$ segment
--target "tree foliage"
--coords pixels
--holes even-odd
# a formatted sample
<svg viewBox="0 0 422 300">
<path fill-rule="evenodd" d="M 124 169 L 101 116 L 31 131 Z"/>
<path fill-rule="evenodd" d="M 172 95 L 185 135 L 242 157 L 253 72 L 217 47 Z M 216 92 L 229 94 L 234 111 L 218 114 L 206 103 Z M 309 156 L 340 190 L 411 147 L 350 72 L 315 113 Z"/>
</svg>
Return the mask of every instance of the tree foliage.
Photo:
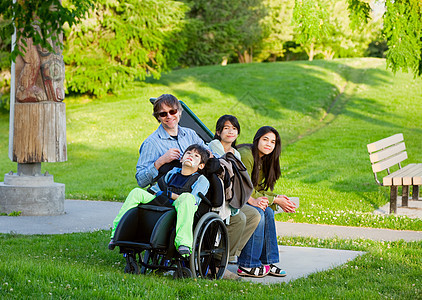
<svg viewBox="0 0 422 300">
<path fill-rule="evenodd" d="M 257 60 L 261 61 L 265 60 L 274 61 L 278 58 L 283 57 L 286 50 L 284 46 L 286 42 L 293 40 L 293 25 L 292 27 L 293 10 L 295 2 L 294 0 L 265 0 L 264 3 L 268 14 L 263 18 L 262 25 L 264 31 L 265 29 L 268 33 L 264 35 L 259 52 L 257 55 Z"/>
<path fill-rule="evenodd" d="M 262 31 L 261 22 L 266 13 L 262 0 L 240 0 L 236 1 L 228 0 L 183 0 L 189 5 L 190 10 L 187 16 L 187 22 L 188 24 L 186 34 L 188 38 L 187 54 L 181 57 L 181 63 L 188 66 L 197 65 L 201 65 L 216 64 L 220 63 L 225 59 L 229 60 L 233 59 L 239 62 L 251 62 L 255 46 L 261 42 L 264 31 Z"/>
<path fill-rule="evenodd" d="M 183 39 L 180 34 L 184 26 L 183 20 L 187 7 L 181 2 L 165 0 L 125 0 L 121 1 L 109 0 L 99 0 L 94 9 L 90 12 L 89 17 L 66 32 L 64 57 L 66 65 L 67 88 L 72 91 L 84 93 L 91 93 L 98 96 L 120 89 L 128 82 L 138 78 L 142 80 L 149 75 L 159 78 L 161 72 L 168 70 L 175 66 L 178 58 L 184 49 Z"/>
<path fill-rule="evenodd" d="M 350 26 L 353 29 L 361 29 L 363 24 L 367 24 L 369 19 L 370 19 L 370 11 L 371 9 L 369 3 L 360 1 L 361 0 L 347 0 L 348 5 L 348 9 L 350 14 L 349 16 L 351 21 Z"/>
<path fill-rule="evenodd" d="M 14 3 L 13 0 L 0 0 L 0 13 L 3 20 L 0 24 L 0 38 L 4 40 L 12 36 L 16 29 L 16 42 L 11 53 L 11 59 L 15 60 L 18 55 L 24 55 L 26 43 L 24 39 L 32 38 L 34 44 L 39 45 L 48 50 L 53 52 L 53 48 L 50 42 L 57 43 L 59 37 L 63 31 L 63 26 L 66 22 L 70 26 L 77 23 L 80 19 L 91 6 L 92 0 L 67 0 L 67 6 L 63 6 L 60 0 L 19 0 Z"/>
<path fill-rule="evenodd" d="M 422 0 L 414 0 L 216 0 L 62 0 L 16 0 L 0 0 L 0 95 L 10 83 L 10 60 L 24 51 L 25 38 L 31 38 L 43 47 L 52 50 L 50 42 L 56 42 L 61 33 L 65 33 L 63 54 L 66 65 L 67 88 L 71 91 L 101 95 L 121 89 L 126 83 L 135 79 L 143 79 L 151 75 L 158 78 L 162 72 L 178 66 L 188 66 L 217 64 L 223 61 L 229 62 L 274 61 L 284 57 L 287 43 L 301 53 L 305 50 L 309 58 L 323 58 L 363 56 L 365 48 L 372 42 L 386 44 L 375 35 L 380 25 L 371 19 L 372 13 L 369 1 L 385 2 L 385 12 L 382 19 L 383 27 L 383 37 L 387 43 L 387 66 L 395 72 L 400 70 L 413 72 L 417 76 L 422 76 Z M 17 26 L 18 43 L 11 54 L 11 36 L 14 31 L 13 23 Z"/>
<path fill-rule="evenodd" d="M 392 1 L 388 0 L 386 3 L 386 13 L 384 17 L 384 33 L 387 40 L 387 44 L 389 48 L 386 55 L 387 61 L 387 65 L 394 72 L 400 69 L 406 72 L 410 69 L 415 75 L 422 76 L 422 1 L 418 0 L 411 0 L 407 1 L 399 0 Z"/>
<path fill-rule="evenodd" d="M 302 44 L 309 57 L 309 60 L 312 60 L 315 54 L 315 44 L 320 40 L 328 36 L 328 35 L 332 30 L 332 25 L 329 21 L 329 15 L 328 10 L 329 4 L 329 0 L 295 0 L 295 6 L 293 16 L 293 21 L 295 25 L 296 42 Z"/>
</svg>

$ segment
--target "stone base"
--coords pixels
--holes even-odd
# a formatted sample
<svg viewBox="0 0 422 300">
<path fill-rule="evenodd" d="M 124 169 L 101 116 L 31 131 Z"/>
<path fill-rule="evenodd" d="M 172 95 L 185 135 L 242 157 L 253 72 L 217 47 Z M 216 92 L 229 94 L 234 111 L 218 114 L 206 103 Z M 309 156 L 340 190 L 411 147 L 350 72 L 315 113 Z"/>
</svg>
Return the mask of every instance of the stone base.
<svg viewBox="0 0 422 300">
<path fill-rule="evenodd" d="M 0 212 L 9 214 L 13 212 L 21 211 L 21 215 L 32 216 L 48 216 L 64 214 L 65 184 L 58 183 L 54 183 L 52 175 L 24 176 L 19 176 L 16 174 L 5 174 L 5 182 L 0 182 Z"/>
</svg>

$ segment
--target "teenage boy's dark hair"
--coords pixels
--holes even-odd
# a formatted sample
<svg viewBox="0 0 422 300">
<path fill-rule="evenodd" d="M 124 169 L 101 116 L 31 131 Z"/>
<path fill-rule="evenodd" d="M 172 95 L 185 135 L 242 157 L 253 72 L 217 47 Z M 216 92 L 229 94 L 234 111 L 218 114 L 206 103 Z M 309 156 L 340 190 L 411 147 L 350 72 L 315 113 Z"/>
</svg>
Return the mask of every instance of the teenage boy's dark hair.
<svg viewBox="0 0 422 300">
<path fill-rule="evenodd" d="M 210 156 L 210 155 L 207 149 L 206 149 L 200 145 L 196 144 L 193 144 L 186 149 L 184 153 L 188 152 L 186 151 L 191 151 L 193 150 L 197 152 L 201 157 L 201 159 L 200 163 L 202 163 L 206 164 Z"/>
</svg>

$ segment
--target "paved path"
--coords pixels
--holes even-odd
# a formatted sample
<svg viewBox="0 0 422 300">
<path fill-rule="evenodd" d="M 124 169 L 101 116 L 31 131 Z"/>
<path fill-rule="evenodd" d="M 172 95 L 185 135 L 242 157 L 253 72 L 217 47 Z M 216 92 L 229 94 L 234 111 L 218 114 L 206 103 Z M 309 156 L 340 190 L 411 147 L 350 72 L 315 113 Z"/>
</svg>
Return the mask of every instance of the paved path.
<svg viewBox="0 0 422 300">
<path fill-rule="evenodd" d="M 117 202 L 76 200 L 65 200 L 65 214 L 58 216 L 22 216 L 16 217 L 0 216 L 0 233 L 33 234 L 58 234 L 78 232 L 88 232 L 98 230 L 110 230 L 112 223 L 122 204 Z M 260 279 L 242 278 L 257 283 L 276 283 L 288 281 L 307 276 L 312 273 L 329 269 L 344 264 L 365 252 L 342 250 L 302 247 L 279 246 L 280 256 L 280 265 L 288 274 L 286 278 L 267 277 Z M 422 240 L 422 231 L 403 231 L 354 227 L 277 222 L 277 234 L 283 236 L 310 236 L 318 238 L 330 238 L 337 237 L 343 239 L 353 239 L 360 238 L 376 240 L 392 241 L 402 239 L 409 241 Z M 237 269 L 235 265 L 229 265 L 228 269 L 235 273 Z M 416 210 L 418 217 L 422 210 Z"/>
<path fill-rule="evenodd" d="M 0 216 L 0 233 L 33 234 L 58 234 L 78 232 L 86 232 L 105 229 L 110 229 L 113 221 L 119 210 L 122 205 L 120 202 L 94 201 L 78 200 L 65 200 L 64 206 L 65 208 L 65 214 L 57 216 L 22 216 L 16 217 Z"/>
<path fill-rule="evenodd" d="M 330 238 L 351 239 L 369 239 L 377 241 L 395 241 L 403 239 L 405 241 L 413 241 L 422 240 L 422 231 L 416 231 L 381 229 L 357 227 L 342 226 L 324 225 L 310 224 L 298 223 L 276 222 L 277 234 L 281 236 L 295 236 L 312 237 L 324 239 Z"/>
</svg>

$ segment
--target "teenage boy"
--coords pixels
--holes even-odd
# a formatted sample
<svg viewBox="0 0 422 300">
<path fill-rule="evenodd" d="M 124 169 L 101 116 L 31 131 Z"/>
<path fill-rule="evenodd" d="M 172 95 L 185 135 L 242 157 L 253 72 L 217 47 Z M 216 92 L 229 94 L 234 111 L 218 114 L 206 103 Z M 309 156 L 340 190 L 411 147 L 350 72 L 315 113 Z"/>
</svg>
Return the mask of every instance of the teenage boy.
<svg viewBox="0 0 422 300">
<path fill-rule="evenodd" d="M 175 244 L 176 248 L 181 255 L 189 255 L 191 251 L 193 242 L 193 235 L 192 231 L 194 215 L 201 200 L 199 193 L 206 195 L 209 187 L 209 183 L 206 177 L 197 172 L 203 169 L 209 157 L 209 152 L 203 147 L 197 144 L 188 147 L 185 151 L 181 159 L 182 168 L 175 167 L 171 170 L 150 189 L 156 194 L 151 194 L 144 190 L 139 188 L 133 189 L 129 194 L 113 223 L 113 228 L 109 247 L 113 248 L 113 237 L 118 224 L 123 215 L 130 209 L 137 206 L 141 203 L 146 204 L 154 200 L 154 204 L 170 206 L 174 206 L 177 213 Z"/>
</svg>

